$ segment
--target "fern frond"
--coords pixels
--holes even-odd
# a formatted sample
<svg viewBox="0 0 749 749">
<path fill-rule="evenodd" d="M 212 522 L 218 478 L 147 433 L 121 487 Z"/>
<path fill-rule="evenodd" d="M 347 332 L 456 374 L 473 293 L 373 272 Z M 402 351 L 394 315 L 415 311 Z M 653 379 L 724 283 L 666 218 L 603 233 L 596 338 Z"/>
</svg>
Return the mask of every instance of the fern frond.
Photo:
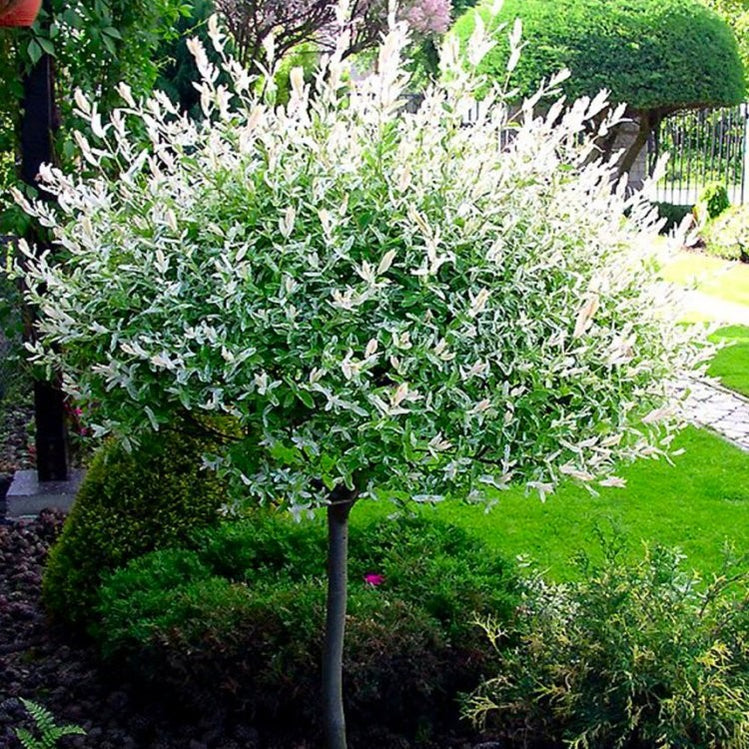
<svg viewBox="0 0 749 749">
<path fill-rule="evenodd" d="M 60 726 L 56 725 L 54 717 L 51 712 L 39 704 L 21 697 L 21 701 L 34 722 L 40 737 L 36 738 L 28 731 L 22 728 L 16 729 L 16 735 L 24 749 L 55 749 L 60 738 L 69 735 L 85 735 L 85 731 L 79 726 L 72 724 Z"/>
</svg>

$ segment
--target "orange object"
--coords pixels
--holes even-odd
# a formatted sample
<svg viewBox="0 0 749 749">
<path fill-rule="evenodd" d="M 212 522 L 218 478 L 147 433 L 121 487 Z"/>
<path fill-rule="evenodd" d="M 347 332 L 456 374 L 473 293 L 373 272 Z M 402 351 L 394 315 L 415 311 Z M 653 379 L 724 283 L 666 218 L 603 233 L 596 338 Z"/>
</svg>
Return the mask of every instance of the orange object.
<svg viewBox="0 0 749 749">
<path fill-rule="evenodd" d="M 10 0 L 10 2 L 0 0 L 0 27 L 27 27 L 33 24 L 39 12 L 43 0 Z"/>
</svg>

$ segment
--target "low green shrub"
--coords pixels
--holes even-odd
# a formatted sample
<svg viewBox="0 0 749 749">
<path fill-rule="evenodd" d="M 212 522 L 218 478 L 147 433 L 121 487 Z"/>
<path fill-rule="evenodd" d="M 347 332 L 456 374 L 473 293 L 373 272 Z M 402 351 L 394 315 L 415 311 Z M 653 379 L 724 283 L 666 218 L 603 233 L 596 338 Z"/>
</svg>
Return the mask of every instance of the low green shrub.
<svg viewBox="0 0 749 749">
<path fill-rule="evenodd" d="M 707 222 L 702 232 L 705 248 L 708 253 L 723 258 L 745 262 L 749 262 L 749 206 L 738 205 L 729 208 L 716 218 Z"/>
<path fill-rule="evenodd" d="M 698 200 L 694 207 L 694 211 L 695 217 L 699 224 L 703 224 L 707 221 L 716 218 L 730 207 L 730 202 L 727 190 L 723 183 L 713 182 L 706 186 L 700 195 Z"/>
<path fill-rule="evenodd" d="M 745 561 L 705 584 L 685 569 L 681 555 L 658 547 L 636 564 L 625 564 L 610 556 L 598 569 L 583 569 L 582 581 L 564 586 L 548 586 L 537 580 L 529 589 L 519 622 L 519 645 L 499 650 L 493 678 L 471 696 L 466 711 L 475 720 L 483 721 L 530 745 L 567 746 L 573 749 L 671 747 L 682 749 L 736 748 L 749 746 L 749 573 Z M 501 635 L 491 623 L 487 628 L 492 640 L 502 642 Z"/>
<path fill-rule="evenodd" d="M 257 724 L 296 731 L 309 737 L 319 730 L 317 712 L 325 594 L 325 528 L 320 522 L 297 524 L 278 513 L 259 513 L 246 520 L 225 522 L 195 534 L 193 549 L 161 550 L 137 559 L 108 578 L 100 590 L 101 626 L 96 629 L 104 656 L 179 704 L 202 710 L 225 709 L 229 704 L 250 713 Z M 482 632 L 473 623 L 473 614 L 510 621 L 518 602 L 519 580 L 514 565 L 493 555 L 463 531 L 442 523 L 408 519 L 373 524 L 352 530 L 350 588 L 344 668 L 349 723 L 378 746 L 389 745 L 385 734 L 412 738 L 459 721 L 458 693 L 477 686 L 488 649 L 482 646 Z"/>
<path fill-rule="evenodd" d="M 659 217 L 666 220 L 661 232 L 667 233 L 678 227 L 686 216 L 692 213 L 693 206 L 689 205 L 680 205 L 663 202 L 657 202 L 655 205 L 658 211 Z"/>
<path fill-rule="evenodd" d="M 211 447 L 205 439 L 174 430 L 163 430 L 144 440 L 140 447 L 130 452 L 116 442 L 105 443 L 93 459 L 57 543 L 51 550 L 43 579 L 43 600 L 48 611 L 55 620 L 83 629 L 94 620 L 98 588 L 104 574 L 151 550 L 184 542 L 194 529 L 215 522 L 218 508 L 226 501 L 225 486 L 215 475 L 202 467 L 201 454 Z"/>
</svg>

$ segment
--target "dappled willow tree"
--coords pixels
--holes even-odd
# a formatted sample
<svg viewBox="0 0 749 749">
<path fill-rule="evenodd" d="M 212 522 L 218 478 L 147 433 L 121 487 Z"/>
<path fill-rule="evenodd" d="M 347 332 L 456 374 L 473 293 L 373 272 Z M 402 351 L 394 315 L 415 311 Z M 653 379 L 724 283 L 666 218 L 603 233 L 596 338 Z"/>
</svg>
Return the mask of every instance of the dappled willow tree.
<svg viewBox="0 0 749 749">
<path fill-rule="evenodd" d="M 734 35 L 724 20 L 697 0 L 506 0 L 499 15 L 492 21 L 490 4 L 484 3 L 477 11 L 469 10 L 455 24 L 456 33 L 466 45 L 475 29 L 477 13 L 493 32 L 496 46 L 482 61 L 481 72 L 496 80 L 505 80 L 509 50 L 506 32 L 501 30 L 502 24 L 521 18 L 526 46 L 512 78 L 519 97 L 535 92 L 541 80 L 567 67 L 572 74 L 562 87 L 570 98 L 595 94 L 602 89 L 608 89 L 612 102 L 627 103 L 627 115 L 639 121 L 638 135 L 620 160 L 620 173 L 628 172 L 649 136 L 664 118 L 680 110 L 735 105 L 742 101 L 745 89 L 743 69 Z M 605 152 L 613 150 L 617 133 L 613 131 L 601 144 Z"/>
<path fill-rule="evenodd" d="M 374 74 L 356 81 L 351 75 L 348 37 L 342 34 L 335 55 L 321 60 L 313 93 L 300 68 L 290 70 L 290 100 L 281 107 L 234 60 L 221 59 L 228 90 L 198 41 L 190 42 L 202 75 L 200 122 L 182 116 L 163 93 L 139 104 L 122 88 L 128 106 L 103 121 L 92 100 L 76 97 L 94 132 L 86 153 L 100 173 L 88 180 L 45 169 L 45 186 L 60 198 L 58 211 L 15 197 L 49 228 L 68 261 L 56 264 L 22 242 L 28 302 L 40 308 L 32 360 L 61 374 L 66 391 L 80 405 L 94 437 L 110 432 L 132 441 L 173 422 L 175 412 L 230 421 L 245 438 L 205 461 L 228 472 L 248 502 L 285 506 L 299 517 L 324 506 L 329 528 L 327 610 L 321 692 L 329 749 L 345 748 L 341 669 L 346 610 L 348 514 L 360 499 L 433 502 L 449 496 L 490 504 L 516 481 L 544 496 L 567 477 L 589 485 L 619 486 L 618 461 L 665 452 L 680 419 L 670 384 L 702 356 L 687 330 L 675 325 L 648 249 L 655 228 L 655 215 L 644 198 L 610 190 L 611 166 L 591 161 L 587 125 L 607 108 L 604 96 L 555 107 L 548 117 L 512 116 L 499 86 L 476 108 L 475 92 L 483 80 L 463 70 L 454 38 L 443 46 L 442 79 L 428 89 L 418 111 L 403 112 L 402 99 L 410 80 L 401 55 L 411 39 L 401 23 L 382 41 Z M 208 29 L 218 51 L 227 42 L 213 20 Z M 598 125 L 610 129 L 624 110 L 620 106 Z M 499 147 L 509 127 L 517 134 L 506 150 Z M 469 111 L 478 111 L 472 128 L 463 127 Z M 134 135 L 143 126 L 150 135 L 146 144 Z"/>
</svg>

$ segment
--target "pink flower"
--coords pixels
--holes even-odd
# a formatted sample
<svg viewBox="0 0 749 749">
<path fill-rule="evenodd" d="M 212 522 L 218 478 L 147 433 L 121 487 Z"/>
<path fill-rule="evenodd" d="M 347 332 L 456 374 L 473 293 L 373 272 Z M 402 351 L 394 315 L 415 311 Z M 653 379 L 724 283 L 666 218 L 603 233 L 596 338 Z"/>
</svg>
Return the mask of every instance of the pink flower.
<svg viewBox="0 0 749 749">
<path fill-rule="evenodd" d="M 364 574 L 364 580 L 366 584 L 375 587 L 380 585 L 384 583 L 385 579 L 384 575 L 380 574 L 370 573 Z"/>
</svg>

